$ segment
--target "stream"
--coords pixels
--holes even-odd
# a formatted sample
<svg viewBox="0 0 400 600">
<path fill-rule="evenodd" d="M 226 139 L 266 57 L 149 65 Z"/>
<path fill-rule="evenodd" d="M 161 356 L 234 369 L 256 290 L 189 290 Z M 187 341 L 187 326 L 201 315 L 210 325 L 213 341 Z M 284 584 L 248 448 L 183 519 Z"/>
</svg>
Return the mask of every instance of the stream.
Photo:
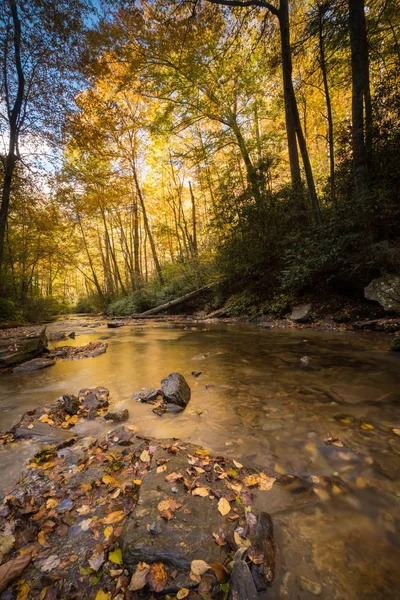
<svg viewBox="0 0 400 600">
<path fill-rule="evenodd" d="M 390 338 L 385 334 L 303 330 L 261 330 L 250 324 L 221 324 L 151 321 L 128 323 L 119 329 L 107 329 L 106 323 L 97 317 L 72 316 L 47 326 L 47 331 L 76 331 L 76 339 L 49 343 L 50 347 L 65 345 L 81 346 L 107 335 L 108 351 L 99 357 L 80 360 L 62 360 L 52 367 L 30 374 L 2 374 L 0 378 L 0 430 L 7 431 L 26 410 L 49 405 L 64 393 L 77 394 L 81 388 L 103 386 L 110 390 L 112 408 L 129 408 L 129 422 L 137 427 L 140 434 L 160 438 L 181 438 L 251 466 L 255 466 L 298 482 L 295 486 L 274 485 L 271 492 L 265 492 L 265 510 L 272 515 L 279 552 L 280 573 L 267 598 L 314 598 L 354 600 L 400 598 L 400 545 L 398 537 L 400 514 L 400 356 L 388 352 Z M 155 416 L 150 405 L 133 402 L 131 394 L 145 387 L 159 387 L 161 379 L 174 371 L 182 373 L 191 387 L 193 397 L 184 413 Z M 34 450 L 33 445 L 26 443 L 19 449 L 0 450 L 2 487 L 10 484 L 17 470 Z M 100 436 L 111 427 L 103 419 L 79 423 L 75 429 L 80 436 Z M 323 486 L 323 477 L 335 482 L 333 495 L 328 495 Z"/>
</svg>

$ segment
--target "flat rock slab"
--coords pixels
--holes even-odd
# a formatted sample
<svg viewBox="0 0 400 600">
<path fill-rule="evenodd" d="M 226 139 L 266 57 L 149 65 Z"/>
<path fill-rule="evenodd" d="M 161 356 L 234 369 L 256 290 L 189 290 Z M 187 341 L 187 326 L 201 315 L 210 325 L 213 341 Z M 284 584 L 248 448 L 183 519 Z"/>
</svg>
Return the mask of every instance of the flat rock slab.
<svg viewBox="0 0 400 600">
<path fill-rule="evenodd" d="M 216 478 L 214 463 L 210 462 L 209 470 L 198 474 L 197 485 L 203 490 L 209 490 L 205 497 L 192 494 L 186 487 L 183 476 L 187 477 L 186 470 L 191 467 L 190 462 L 205 464 L 197 453 L 200 448 L 186 443 L 176 454 L 171 454 L 170 450 L 158 447 L 152 458 L 151 468 L 141 485 L 139 502 L 132 514 L 128 517 L 121 540 L 124 564 L 133 570 L 138 563 L 143 561 L 149 564 L 160 562 L 171 565 L 178 569 L 186 571 L 190 566 L 192 560 L 203 560 L 210 564 L 214 562 L 223 563 L 227 555 L 227 546 L 219 546 L 213 537 L 213 533 L 221 537 L 232 535 L 238 522 L 230 522 L 227 518 L 244 513 L 244 505 L 233 505 L 228 515 L 222 516 L 218 509 L 218 498 L 228 492 L 225 480 Z M 164 518 L 160 509 L 160 502 L 168 502 L 170 498 L 180 507 Z M 165 479 L 172 473 L 182 474 L 182 478 L 170 483 Z M 164 471 L 163 464 L 167 467 Z"/>
<path fill-rule="evenodd" d="M 1 332 L 0 339 L 0 368 L 6 368 L 13 367 L 42 355 L 47 346 L 47 338 L 45 334 L 45 328 L 39 328 L 17 328 Z"/>
<path fill-rule="evenodd" d="M 63 429 L 51 427 L 48 423 L 36 422 L 31 429 L 26 423 L 16 428 L 14 435 L 16 440 L 29 439 L 35 439 L 45 444 L 49 445 L 53 444 L 57 446 L 66 445 L 73 442 L 77 436 L 69 431 Z"/>
<path fill-rule="evenodd" d="M 13 368 L 13 373 L 29 373 L 37 371 L 55 365 L 56 361 L 52 358 L 36 358 L 31 360 L 17 366 Z"/>
</svg>

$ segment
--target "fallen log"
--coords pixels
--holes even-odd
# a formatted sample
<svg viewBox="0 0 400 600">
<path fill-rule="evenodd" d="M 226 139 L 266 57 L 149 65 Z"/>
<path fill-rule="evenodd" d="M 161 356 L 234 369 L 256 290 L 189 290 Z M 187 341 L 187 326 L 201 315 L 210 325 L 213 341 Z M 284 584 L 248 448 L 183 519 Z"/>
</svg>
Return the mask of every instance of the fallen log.
<svg viewBox="0 0 400 600">
<path fill-rule="evenodd" d="M 171 301 L 165 303 L 149 310 L 143 312 L 138 315 L 132 315 L 131 318 L 141 318 L 157 314 L 164 311 L 168 310 L 174 307 L 184 303 L 186 301 L 196 297 L 201 294 L 211 289 L 216 283 L 212 283 L 202 287 L 187 294 Z"/>
</svg>

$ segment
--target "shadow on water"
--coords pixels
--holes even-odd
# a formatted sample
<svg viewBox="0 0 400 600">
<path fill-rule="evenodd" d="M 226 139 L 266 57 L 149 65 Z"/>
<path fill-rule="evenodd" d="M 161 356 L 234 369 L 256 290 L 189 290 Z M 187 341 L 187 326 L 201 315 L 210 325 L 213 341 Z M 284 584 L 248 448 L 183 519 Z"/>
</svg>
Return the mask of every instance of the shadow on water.
<svg viewBox="0 0 400 600">
<path fill-rule="evenodd" d="M 107 353 L 94 359 L 58 362 L 56 366 L 28 375 L 5 374 L 0 379 L 1 430 L 5 430 L 15 423 L 24 410 L 53 403 L 63 393 L 77 393 L 81 388 L 102 385 L 110 389 L 112 402 L 129 408 L 131 421 L 145 436 L 182 438 L 238 460 L 286 476 L 265 495 L 263 508 L 273 515 L 281 556 L 280 577 L 268 593 L 270 598 L 342 598 L 347 600 L 400 597 L 400 585 L 397 564 L 400 558 L 397 536 L 400 511 L 400 357 L 388 353 L 389 338 L 383 334 L 367 333 L 297 331 L 265 331 L 249 325 L 170 325 L 154 322 L 127 325 L 119 329 L 109 330 L 97 321 L 75 317 L 49 326 L 50 330 L 76 330 L 77 339 L 51 345 L 82 345 L 109 335 Z M 132 393 L 143 387 L 157 387 L 161 379 L 174 370 L 185 376 L 192 390 L 192 401 L 182 414 L 157 417 L 148 405 L 132 402 Z M 98 420 L 76 426 L 79 434 L 100 435 L 107 426 Z M 328 477 L 336 491 L 333 497 L 315 492 L 315 483 Z M 13 468 L 10 456 L 0 455 L 2 472 L 7 473 Z M 202 372 L 194 378 L 192 371 Z"/>
</svg>

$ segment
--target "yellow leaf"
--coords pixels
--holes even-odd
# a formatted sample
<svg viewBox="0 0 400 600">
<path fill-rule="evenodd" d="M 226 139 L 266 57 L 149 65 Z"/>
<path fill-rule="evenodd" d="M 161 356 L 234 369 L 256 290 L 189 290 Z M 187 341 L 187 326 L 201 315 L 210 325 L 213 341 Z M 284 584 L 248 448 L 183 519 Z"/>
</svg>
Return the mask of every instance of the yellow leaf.
<svg viewBox="0 0 400 600">
<path fill-rule="evenodd" d="M 326 501 L 330 499 L 329 493 L 320 488 L 314 488 L 314 492 L 321 500 Z"/>
<path fill-rule="evenodd" d="M 140 460 L 145 463 L 149 463 L 150 461 L 150 455 L 148 451 L 149 450 L 145 450 L 147 449 L 143 450 L 140 456 Z"/>
<path fill-rule="evenodd" d="M 59 504 L 59 501 L 53 498 L 49 498 L 46 503 L 46 507 L 47 509 L 51 509 L 55 507 Z"/>
<path fill-rule="evenodd" d="M 373 430 L 374 428 L 375 427 L 371 424 L 367 423 L 363 423 L 361 426 L 362 429 L 365 430 Z"/>
<path fill-rule="evenodd" d="M 112 535 L 113 531 L 113 527 L 111 526 L 107 526 L 104 530 L 104 535 L 105 539 L 107 539 Z"/>
<path fill-rule="evenodd" d="M 118 483 L 114 478 L 109 475 L 104 475 L 102 479 L 103 483 L 104 483 L 113 487 L 118 487 L 119 484 Z"/>
<path fill-rule="evenodd" d="M 134 479 L 133 482 L 135 485 L 140 486 L 142 482 L 142 480 L 140 479 Z"/>
<path fill-rule="evenodd" d="M 113 551 L 109 552 L 108 556 L 108 560 L 109 560 L 115 564 L 119 565 L 123 564 L 122 552 L 120 548 L 115 548 Z"/>
<path fill-rule="evenodd" d="M 182 600 L 182 599 L 187 597 L 190 592 L 191 591 L 187 588 L 181 588 L 176 595 L 176 597 L 178 600 Z"/>
<path fill-rule="evenodd" d="M 166 500 L 162 500 L 164 501 L 160 501 L 157 507 L 160 512 L 171 509 L 170 508 L 170 505 L 168 501 Z"/>
<path fill-rule="evenodd" d="M 156 470 L 157 474 L 161 473 L 167 470 L 167 466 L 165 463 L 164 465 L 158 466 Z"/>
<path fill-rule="evenodd" d="M 33 429 L 34 425 L 32 423 L 28 425 L 28 429 Z"/>
<path fill-rule="evenodd" d="M 200 576 L 202 575 L 211 568 L 209 564 L 202 560 L 193 560 L 191 563 L 191 572 L 195 575 Z"/>
<path fill-rule="evenodd" d="M 118 522 L 123 519 L 125 515 L 124 511 L 117 511 L 110 513 L 100 521 L 101 523 L 106 524 L 113 524 Z"/>
<path fill-rule="evenodd" d="M 251 546 L 251 544 L 250 540 L 242 538 L 235 530 L 234 535 L 234 540 L 237 546 L 240 547 L 247 548 Z"/>
<path fill-rule="evenodd" d="M 238 468 L 239 468 L 239 469 L 243 467 L 243 466 L 240 462 L 233 460 L 233 464 Z"/>
<path fill-rule="evenodd" d="M 209 496 L 209 491 L 207 488 L 203 487 L 198 487 L 193 490 L 192 493 L 193 496 L 198 496 L 205 497 Z"/>
<path fill-rule="evenodd" d="M 271 477 L 264 473 L 260 473 L 260 476 L 259 489 L 263 491 L 269 491 L 272 487 L 274 483 L 277 480 L 273 477 Z"/>
<path fill-rule="evenodd" d="M 45 533 L 44 531 L 40 531 L 38 535 L 38 541 L 41 546 L 49 546 L 49 545 L 46 541 L 45 537 Z"/>
<path fill-rule="evenodd" d="M 230 512 L 231 508 L 229 502 L 223 497 L 221 497 L 218 503 L 218 509 L 221 515 L 224 516 L 228 514 Z"/>
<path fill-rule="evenodd" d="M 25 583 L 19 588 L 19 592 L 17 598 L 16 596 L 16 600 L 25 600 L 29 597 L 30 589 L 31 589 L 29 585 L 26 583 Z"/>
<path fill-rule="evenodd" d="M 250 475 L 246 477 L 245 477 L 243 481 L 246 486 L 251 487 L 257 485 L 260 481 L 260 476 L 258 475 Z"/>
<path fill-rule="evenodd" d="M 103 590 L 99 590 L 95 598 L 95 600 L 111 600 L 111 593 L 102 591 Z"/>
<path fill-rule="evenodd" d="M 400 429 L 394 428 L 393 431 L 395 434 L 400 436 Z"/>
</svg>

